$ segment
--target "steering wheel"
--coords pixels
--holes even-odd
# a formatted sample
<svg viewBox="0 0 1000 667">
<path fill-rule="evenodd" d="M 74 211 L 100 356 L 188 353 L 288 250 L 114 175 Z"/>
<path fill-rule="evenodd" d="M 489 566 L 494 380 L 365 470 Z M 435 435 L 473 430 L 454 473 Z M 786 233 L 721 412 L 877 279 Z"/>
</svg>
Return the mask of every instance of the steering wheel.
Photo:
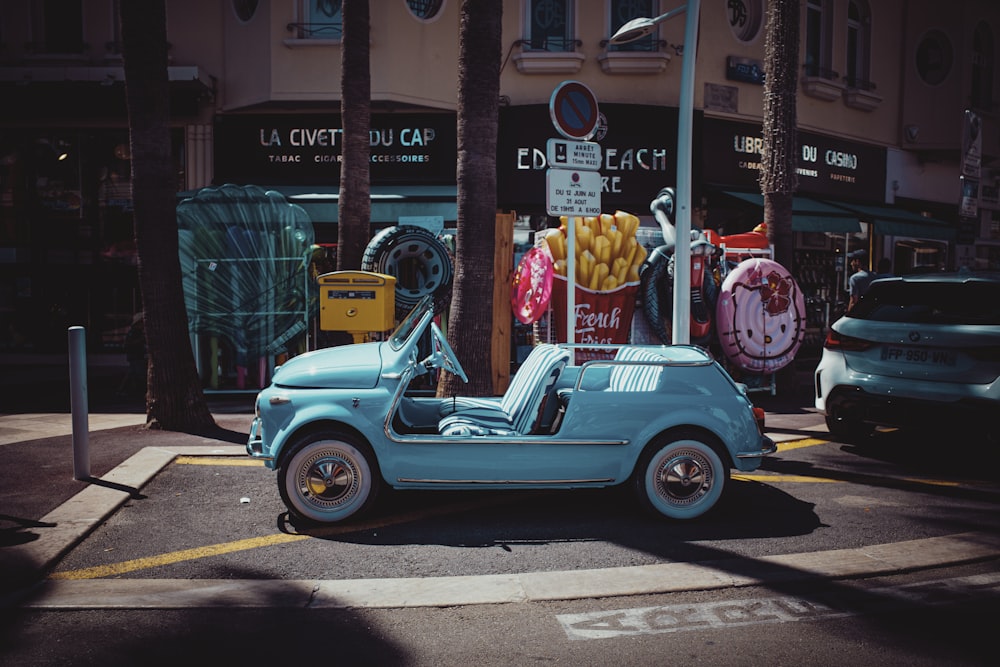
<svg viewBox="0 0 1000 667">
<path fill-rule="evenodd" d="M 445 336 L 438 326 L 432 321 L 430 324 L 432 334 L 434 351 L 427 361 L 439 361 L 441 367 L 462 379 L 463 382 L 468 383 L 468 379 L 467 375 L 447 341 Z"/>
</svg>

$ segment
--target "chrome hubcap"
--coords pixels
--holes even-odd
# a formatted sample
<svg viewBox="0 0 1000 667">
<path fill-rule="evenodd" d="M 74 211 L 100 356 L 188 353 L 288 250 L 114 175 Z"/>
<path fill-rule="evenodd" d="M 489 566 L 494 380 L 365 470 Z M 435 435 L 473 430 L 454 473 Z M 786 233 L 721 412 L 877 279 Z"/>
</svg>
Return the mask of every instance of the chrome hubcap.
<svg viewBox="0 0 1000 667">
<path fill-rule="evenodd" d="M 664 460 L 656 475 L 657 494 L 666 502 L 673 504 L 692 504 L 708 493 L 712 485 L 712 469 L 710 464 L 699 452 L 692 450 L 683 450 L 674 454 L 669 458 Z"/>
</svg>

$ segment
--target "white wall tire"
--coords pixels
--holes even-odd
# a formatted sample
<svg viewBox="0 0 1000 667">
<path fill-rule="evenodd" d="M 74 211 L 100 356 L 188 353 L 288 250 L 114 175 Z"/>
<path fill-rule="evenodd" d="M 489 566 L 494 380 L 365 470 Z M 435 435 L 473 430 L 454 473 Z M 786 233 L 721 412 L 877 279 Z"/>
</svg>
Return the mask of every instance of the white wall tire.
<svg viewBox="0 0 1000 667">
<path fill-rule="evenodd" d="M 635 490 L 641 503 L 649 510 L 674 520 L 690 520 L 704 515 L 718 503 L 729 479 L 729 469 L 702 436 L 692 433 L 674 434 L 666 443 L 659 442 L 651 444 L 640 458 L 633 480 Z"/>
<path fill-rule="evenodd" d="M 370 508 L 376 497 L 380 484 L 378 468 L 370 448 L 338 433 L 316 433 L 305 437 L 296 444 L 278 471 L 278 482 L 281 498 L 290 512 L 298 518 L 320 523 L 335 523 L 361 513 Z"/>
</svg>

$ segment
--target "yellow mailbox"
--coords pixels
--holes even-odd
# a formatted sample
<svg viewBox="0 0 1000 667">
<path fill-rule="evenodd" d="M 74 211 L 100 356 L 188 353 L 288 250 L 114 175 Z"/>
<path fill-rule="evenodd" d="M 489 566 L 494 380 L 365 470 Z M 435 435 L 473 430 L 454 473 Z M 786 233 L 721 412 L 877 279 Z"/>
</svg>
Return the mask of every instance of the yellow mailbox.
<svg viewBox="0 0 1000 667">
<path fill-rule="evenodd" d="M 360 271 L 335 271 L 318 276 L 320 307 L 320 329 L 327 331 L 345 331 L 353 334 L 355 342 L 362 342 L 365 333 L 386 331 L 394 327 L 396 277 L 379 273 Z"/>
</svg>

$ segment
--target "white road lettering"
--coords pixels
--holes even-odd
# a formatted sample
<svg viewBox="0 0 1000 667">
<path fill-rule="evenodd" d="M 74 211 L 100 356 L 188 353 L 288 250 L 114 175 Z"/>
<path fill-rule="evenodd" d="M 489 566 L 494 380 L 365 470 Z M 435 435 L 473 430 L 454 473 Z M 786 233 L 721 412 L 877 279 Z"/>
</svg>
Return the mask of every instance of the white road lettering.
<svg viewBox="0 0 1000 667">
<path fill-rule="evenodd" d="M 835 592 L 818 595 L 816 599 L 797 597 L 754 598 L 732 601 L 673 605 L 573 614 L 558 615 L 557 619 L 570 640 L 597 639 L 696 630 L 826 619 L 901 608 L 905 605 L 931 605 L 953 603 L 989 595 L 1000 595 L 1000 572 L 959 578 L 915 583 L 903 586 Z"/>
</svg>

